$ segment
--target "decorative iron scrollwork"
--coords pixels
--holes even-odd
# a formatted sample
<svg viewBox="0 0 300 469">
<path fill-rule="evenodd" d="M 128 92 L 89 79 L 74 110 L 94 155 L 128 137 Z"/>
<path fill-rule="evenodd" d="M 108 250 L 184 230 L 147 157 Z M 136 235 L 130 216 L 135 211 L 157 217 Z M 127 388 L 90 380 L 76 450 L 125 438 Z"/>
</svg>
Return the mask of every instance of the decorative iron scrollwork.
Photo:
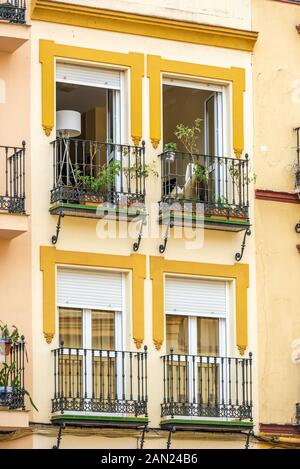
<svg viewBox="0 0 300 469">
<path fill-rule="evenodd" d="M 59 234 L 61 227 L 61 220 L 64 216 L 64 213 L 62 209 L 59 214 L 58 221 L 56 227 L 56 234 L 52 236 L 51 241 L 54 246 L 56 244 L 58 240 Z"/>
<path fill-rule="evenodd" d="M 141 438 L 140 445 L 140 449 L 142 450 L 144 446 L 145 438 L 145 433 L 148 433 L 149 432 L 149 428 L 146 424 L 143 428 Z"/>
<path fill-rule="evenodd" d="M 237 252 L 235 255 L 235 260 L 238 262 L 240 262 L 243 256 L 246 244 L 246 236 L 250 236 L 251 235 L 251 231 L 249 227 L 248 227 L 245 232 L 244 235 L 241 247 L 241 252 Z"/>
<path fill-rule="evenodd" d="M 53 449 L 54 449 L 58 450 L 60 447 L 60 445 L 62 437 L 62 432 L 65 428 L 65 424 L 63 423 L 59 425 L 59 429 L 57 437 L 57 444 L 53 446 L 52 450 Z"/>
<path fill-rule="evenodd" d="M 176 428 L 177 427 L 173 426 L 171 427 L 170 427 L 168 436 L 167 445 L 167 449 L 170 449 L 172 440 L 172 434 L 176 432 Z"/>
<path fill-rule="evenodd" d="M 172 227 L 170 219 L 169 220 L 167 224 L 164 238 L 164 242 L 159 247 L 159 251 L 162 255 L 165 251 L 168 240 L 169 235 L 169 231 L 170 227 Z"/>
<path fill-rule="evenodd" d="M 140 245 L 143 233 L 143 229 L 146 224 L 146 216 L 143 217 L 137 242 L 136 241 L 133 245 L 133 251 L 136 252 L 139 250 Z"/>
</svg>

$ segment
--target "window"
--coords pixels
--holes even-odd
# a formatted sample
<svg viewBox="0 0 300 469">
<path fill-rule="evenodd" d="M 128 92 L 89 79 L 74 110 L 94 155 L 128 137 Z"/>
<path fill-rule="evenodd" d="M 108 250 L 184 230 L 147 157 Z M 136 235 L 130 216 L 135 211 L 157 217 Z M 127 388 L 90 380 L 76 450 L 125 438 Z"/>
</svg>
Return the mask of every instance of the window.
<svg viewBox="0 0 300 469">
<path fill-rule="evenodd" d="M 172 395 L 175 401 L 180 403 L 189 402 L 200 403 L 204 405 L 219 402 L 220 396 L 225 390 L 222 385 L 222 393 L 220 387 L 224 382 L 226 371 L 221 357 L 226 355 L 226 326 L 227 304 L 227 286 L 226 282 L 187 277 L 167 276 L 165 282 L 166 338 L 167 354 L 172 348 L 172 353 L 169 357 L 167 371 L 168 395 Z"/>
<path fill-rule="evenodd" d="M 112 200 L 114 191 L 120 189 L 120 174 L 119 167 L 122 156 L 122 150 L 119 145 L 123 142 L 123 135 L 126 135 L 125 120 L 121 115 L 125 107 L 122 102 L 125 76 L 125 72 L 114 69 L 83 66 L 70 63 L 56 63 L 56 131 L 58 140 L 55 149 L 54 171 L 55 187 L 67 186 L 70 190 L 65 193 L 70 197 L 63 200 L 76 203 L 88 200 L 95 203 L 103 202 L 109 192 Z M 108 169 L 114 175 L 107 178 Z"/>
<path fill-rule="evenodd" d="M 220 348 L 219 344 L 220 340 L 220 329 L 219 319 L 215 319 L 202 317 L 171 315 L 166 315 L 166 341 L 167 351 L 172 349 L 175 354 L 189 354 L 215 357 L 220 355 Z M 223 336 L 221 340 L 224 340 Z"/>
<path fill-rule="evenodd" d="M 223 169 L 220 158 L 226 155 L 226 132 L 224 115 L 226 115 L 226 87 L 213 84 L 209 84 L 172 78 L 164 78 L 163 85 L 163 140 L 164 146 L 171 142 L 176 144 L 178 153 L 174 161 L 168 161 L 167 167 L 163 168 L 163 176 L 165 180 L 165 186 L 163 185 L 163 196 L 174 195 L 185 200 L 195 200 L 214 204 L 218 199 L 223 197 L 224 189 L 221 183 L 224 179 L 222 173 Z M 179 123 L 189 127 L 194 127 L 196 119 L 200 119 L 200 126 L 197 135 L 196 146 L 191 157 L 191 152 L 175 135 L 176 127 Z M 200 172 L 204 174 L 205 178 L 196 175 Z M 199 172 L 195 171 L 195 164 L 199 167 Z"/>
<path fill-rule="evenodd" d="M 89 348 L 101 350 L 115 350 L 118 342 L 117 337 L 121 335 L 118 318 L 118 313 L 105 311 L 79 310 L 59 308 L 59 330 L 60 340 L 66 348 Z"/>
<path fill-rule="evenodd" d="M 63 345 L 61 354 L 59 358 L 58 373 L 61 378 L 65 395 L 83 398 L 104 397 L 108 399 L 115 397 L 119 398 L 124 386 L 122 382 L 122 378 L 124 367 L 124 357 L 122 353 L 123 347 L 124 275 L 120 272 L 89 269 L 58 268 L 57 277 L 57 300 L 59 319 L 59 341 Z"/>
<path fill-rule="evenodd" d="M 79 112 L 81 116 L 81 131 L 79 137 L 80 139 L 93 141 L 121 143 L 121 88 L 123 80 L 123 73 L 115 69 L 88 67 L 77 65 L 70 63 L 57 63 L 56 68 L 56 111 L 71 110 Z"/>
</svg>

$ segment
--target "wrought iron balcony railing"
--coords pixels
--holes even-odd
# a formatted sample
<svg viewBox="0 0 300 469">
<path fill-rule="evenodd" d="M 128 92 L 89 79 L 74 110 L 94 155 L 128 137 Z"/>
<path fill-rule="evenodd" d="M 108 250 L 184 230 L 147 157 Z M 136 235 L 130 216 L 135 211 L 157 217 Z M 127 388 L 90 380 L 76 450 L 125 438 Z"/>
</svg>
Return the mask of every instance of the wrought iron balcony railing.
<svg viewBox="0 0 300 469">
<path fill-rule="evenodd" d="M 107 202 L 118 205 L 130 205 L 134 203 L 143 203 L 145 198 L 145 146 L 133 146 L 70 138 L 59 138 L 52 142 L 53 150 L 53 187 L 51 191 L 51 204 L 62 202 L 76 204 L 95 205 Z"/>
<path fill-rule="evenodd" d="M 52 412 L 80 411 L 85 412 L 94 412 L 106 414 L 124 414 L 136 416 L 147 415 L 147 348 L 145 347 L 143 352 L 134 352 L 70 348 L 66 348 L 62 346 L 54 351 L 54 397 L 52 401 Z"/>
<path fill-rule="evenodd" d="M 161 406 L 161 417 L 171 416 L 198 417 L 228 419 L 243 421 L 248 420 L 252 421 L 252 354 L 247 358 L 235 358 L 176 354 L 171 353 L 163 357 L 163 363 L 164 373 L 163 377 L 164 385 L 164 397 Z"/>
<path fill-rule="evenodd" d="M 8 21 L 12 23 L 17 23 L 24 24 L 26 21 L 25 15 L 26 13 L 26 0 L 0 0 L 0 20 L 4 20 Z"/>
<path fill-rule="evenodd" d="M 219 215 L 227 217 L 234 217 L 248 219 L 249 215 L 249 184 L 252 180 L 249 174 L 249 164 L 248 155 L 243 159 L 231 158 L 196 154 L 192 154 L 170 151 L 166 151 L 160 155 L 161 159 L 162 191 L 161 201 L 170 204 L 173 202 L 186 203 L 199 203 L 204 204 L 204 215 Z"/>
<path fill-rule="evenodd" d="M 22 147 L 18 147 L 0 146 L 0 212 L 3 211 L 11 213 L 25 213 L 25 142 L 22 142 Z"/>
<path fill-rule="evenodd" d="M 24 382 L 25 364 L 24 366 L 25 358 L 25 346 L 24 337 L 22 337 L 18 343 L 12 343 L 8 340 L 0 339 L 0 408 L 17 409 L 25 409 L 25 403 L 24 399 L 25 393 Z"/>
</svg>

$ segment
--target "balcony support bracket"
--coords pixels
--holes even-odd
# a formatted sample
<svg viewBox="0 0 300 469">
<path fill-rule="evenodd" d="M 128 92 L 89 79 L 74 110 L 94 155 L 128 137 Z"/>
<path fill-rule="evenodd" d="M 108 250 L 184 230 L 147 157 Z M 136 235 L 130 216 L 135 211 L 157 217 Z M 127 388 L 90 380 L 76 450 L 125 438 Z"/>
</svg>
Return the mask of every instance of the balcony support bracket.
<svg viewBox="0 0 300 469">
<path fill-rule="evenodd" d="M 148 425 L 145 425 L 143 428 L 141 436 L 140 447 L 141 451 L 143 449 L 145 440 L 145 433 L 148 433 L 149 431 Z"/>
<path fill-rule="evenodd" d="M 251 235 L 251 231 L 249 226 L 245 231 L 241 247 L 241 251 L 236 253 L 235 256 L 235 260 L 238 262 L 240 262 L 242 259 L 246 245 L 246 236 L 250 236 Z"/>
<path fill-rule="evenodd" d="M 57 438 L 57 444 L 53 446 L 52 450 L 53 449 L 58 450 L 60 447 L 60 445 L 62 437 L 62 433 L 65 428 L 65 424 L 63 423 L 59 425 L 59 428 Z"/>
<path fill-rule="evenodd" d="M 164 243 L 159 246 L 159 251 L 162 255 L 165 251 L 168 240 L 169 235 L 169 231 L 172 226 L 170 217 L 169 219 L 166 228 L 164 239 Z"/>
<path fill-rule="evenodd" d="M 147 222 L 146 219 L 147 215 L 144 215 L 142 219 L 141 225 L 140 227 L 140 231 L 139 233 L 137 242 L 134 242 L 133 247 L 133 251 L 136 252 L 139 250 L 139 249 L 143 234 L 143 229 L 145 225 L 146 227 Z"/>
<path fill-rule="evenodd" d="M 245 450 L 248 450 L 249 448 L 250 442 L 250 438 L 254 436 L 254 433 L 253 428 L 251 428 L 248 433 L 247 436 L 245 446 Z"/>
<path fill-rule="evenodd" d="M 167 449 L 170 449 L 171 448 L 172 438 L 172 434 L 176 432 L 176 428 L 177 427 L 173 426 L 169 428 L 169 431 L 167 443 Z"/>
<path fill-rule="evenodd" d="M 51 241 L 53 245 L 57 245 L 56 244 L 58 240 L 59 234 L 61 227 L 61 220 L 64 216 L 64 212 L 62 209 L 59 214 L 57 223 L 56 228 L 56 234 L 52 236 Z"/>
</svg>

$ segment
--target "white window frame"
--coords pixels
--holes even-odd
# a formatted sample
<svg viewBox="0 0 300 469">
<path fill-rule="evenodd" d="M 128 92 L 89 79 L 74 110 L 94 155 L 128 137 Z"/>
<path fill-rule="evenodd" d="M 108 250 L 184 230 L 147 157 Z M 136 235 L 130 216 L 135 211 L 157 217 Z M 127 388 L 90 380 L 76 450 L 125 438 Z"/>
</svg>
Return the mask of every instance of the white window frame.
<svg viewBox="0 0 300 469">
<path fill-rule="evenodd" d="M 93 309 L 73 306 L 69 308 L 66 306 L 57 306 L 58 316 L 58 326 L 59 324 L 59 309 L 79 309 L 82 313 L 82 346 L 79 355 L 83 356 L 83 350 L 87 349 L 86 359 L 87 365 L 87 398 L 92 398 L 92 368 L 91 364 L 92 356 L 92 311 L 99 311 L 97 308 Z M 114 350 L 110 351 L 109 356 L 114 358 L 114 351 L 122 351 L 126 342 L 126 331 L 125 327 L 126 323 L 125 317 L 126 307 L 126 295 L 125 291 L 126 285 L 126 272 L 122 272 L 122 310 L 118 310 L 102 309 L 103 312 L 115 312 L 115 346 Z M 121 399 L 122 379 L 122 374 L 119 370 L 117 373 L 117 393 L 118 399 Z M 77 415 L 102 415 L 102 413 L 73 411 L 72 414 Z M 114 413 L 105 413 L 106 416 L 121 416 L 124 414 Z M 82 374 L 85 375 L 85 364 L 83 359 L 82 368 Z M 71 356 L 76 354 L 76 350 L 75 348 L 71 350 Z M 69 355 L 68 350 L 64 350 L 63 355 Z M 84 379 L 82 393 L 85 395 Z M 121 369 L 121 363 L 119 360 L 117 366 Z M 103 353 L 102 357 L 108 356 L 108 354 Z M 98 356 L 96 352 L 94 356 Z"/>
<path fill-rule="evenodd" d="M 229 325 L 230 289 L 230 283 L 228 279 L 197 276 L 197 278 L 205 280 L 206 279 L 219 281 L 221 280 L 226 282 L 226 310 L 224 315 L 220 314 L 208 314 L 200 313 L 191 315 L 187 312 L 173 311 L 170 312 L 165 309 L 165 336 L 166 334 L 166 316 L 168 315 L 183 316 L 188 317 L 188 351 L 187 355 L 202 356 L 197 353 L 197 318 L 202 318 L 219 319 L 219 357 L 227 357 L 228 353 L 229 335 Z M 164 275 L 164 290 L 166 287 L 166 277 L 175 276 L 178 278 L 196 278 L 187 275 L 173 275 L 169 273 Z M 188 357 L 189 376 L 192 376 L 192 370 L 193 364 L 192 357 Z M 191 378 L 188 384 L 189 389 L 188 390 L 189 396 L 192 396 L 193 390 L 193 383 Z M 211 420 L 211 417 L 189 417 L 192 419 Z M 221 383 L 220 381 L 219 400 L 222 401 Z M 226 378 L 227 374 L 225 369 L 224 374 L 224 380 L 227 384 L 227 380 Z M 225 401 L 228 391 L 225 387 L 224 397 Z M 215 357 L 211 357 L 212 363 L 215 363 Z M 180 360 L 185 363 L 184 355 Z M 166 350 L 166 354 L 170 354 L 170 350 Z M 176 359 L 176 353 L 174 353 L 174 362 Z M 180 416 L 176 416 L 176 418 L 184 418 Z M 228 420 L 226 417 L 221 420 Z M 196 358 L 196 361 L 200 362 L 200 360 Z M 217 358 L 217 363 L 221 361 Z M 220 417 L 215 419 L 220 420 Z M 165 344 L 166 342 L 166 336 L 165 338 Z"/>
<path fill-rule="evenodd" d="M 164 85 L 168 85 L 207 91 L 220 93 L 222 96 L 222 115 L 220 118 L 219 125 L 222 130 L 221 134 L 222 144 L 219 152 L 219 156 L 231 156 L 230 147 L 228 147 L 229 138 L 232 133 L 231 121 L 232 109 L 227 95 L 231 93 L 230 82 L 221 82 L 217 80 L 209 80 L 177 74 L 164 74 L 162 76 L 162 89 Z M 206 114 L 204 108 L 204 116 Z M 205 143 L 205 151 L 206 149 L 206 141 Z"/>
<path fill-rule="evenodd" d="M 126 103 L 128 108 L 128 95 L 125 91 L 129 81 L 129 69 L 111 66 L 104 64 L 97 64 L 97 66 L 93 63 L 86 61 L 74 61 L 71 59 L 66 59 L 56 59 L 55 64 L 55 83 L 63 83 L 78 84 L 78 85 L 104 89 L 106 90 L 110 89 L 114 91 L 118 97 L 116 100 L 116 109 L 118 125 L 116 125 L 116 144 L 121 144 L 124 140 L 125 134 L 127 131 L 128 126 L 127 121 L 127 117 L 125 112 L 126 106 Z M 111 86 L 109 87 L 98 84 L 86 82 L 84 84 L 75 80 L 57 80 L 56 75 L 56 63 L 69 63 L 75 66 L 86 67 L 91 67 L 105 69 L 112 69 L 120 71 L 120 88 Z M 55 109 L 56 107 L 56 92 L 55 94 Z M 108 138 L 108 125 L 107 127 L 107 140 Z M 107 120 L 108 118 L 108 112 L 107 114 Z"/>
</svg>

